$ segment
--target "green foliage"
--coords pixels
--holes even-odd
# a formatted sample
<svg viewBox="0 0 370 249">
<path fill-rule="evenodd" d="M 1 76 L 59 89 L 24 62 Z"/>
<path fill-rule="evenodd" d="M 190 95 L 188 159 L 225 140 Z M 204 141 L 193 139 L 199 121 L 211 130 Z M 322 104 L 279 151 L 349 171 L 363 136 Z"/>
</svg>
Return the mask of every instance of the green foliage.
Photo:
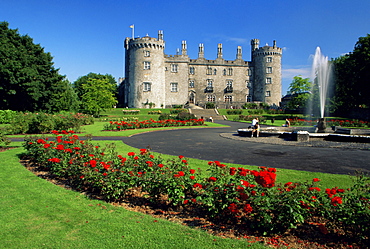
<svg viewBox="0 0 370 249">
<path fill-rule="evenodd" d="M 176 121 L 177 120 L 185 121 L 188 120 L 196 119 L 195 115 L 190 113 L 186 111 L 184 112 L 185 111 L 178 113 L 176 117 Z"/>
<path fill-rule="evenodd" d="M 290 100 L 288 104 L 288 108 L 293 109 L 304 108 L 307 106 L 307 102 L 311 95 L 310 90 L 311 92 L 312 84 L 308 78 L 303 79 L 303 78 L 299 76 L 295 76 L 289 87 L 288 93 L 292 95 L 292 99 Z"/>
<path fill-rule="evenodd" d="M 5 145 L 5 146 L 9 145 L 11 141 L 7 138 L 6 133 L 6 129 L 2 128 L 0 128 L 0 147 Z"/>
<path fill-rule="evenodd" d="M 0 97 L 0 109 L 10 109 L 20 111 L 34 111 L 57 112 L 63 110 L 71 110 L 75 105 L 71 102 L 75 101 L 74 94 L 69 85 L 68 81 L 64 80 L 65 77 L 59 74 L 58 69 L 55 69 L 52 60 L 53 59 L 50 53 L 46 53 L 42 47 L 38 44 L 34 44 L 33 39 L 27 35 L 20 35 L 17 30 L 8 29 L 8 22 L 0 22 Z"/>
<path fill-rule="evenodd" d="M 214 109 L 215 107 L 215 103 L 211 102 L 207 102 L 206 105 L 206 109 Z"/>
<path fill-rule="evenodd" d="M 244 110 L 238 109 L 229 109 L 231 110 L 227 110 L 227 114 L 230 115 L 241 115 L 243 111 Z"/>
<path fill-rule="evenodd" d="M 256 118 L 260 119 L 259 120 L 259 123 L 262 124 L 266 123 L 266 117 L 258 115 L 239 115 L 236 119 L 235 117 L 235 121 L 251 121 Z"/>
<path fill-rule="evenodd" d="M 17 112 L 16 111 L 8 110 L 0 110 L 0 124 L 3 124 L 10 123 L 13 118 L 17 115 Z"/>
<path fill-rule="evenodd" d="M 126 109 L 122 110 L 122 114 L 125 115 L 138 115 L 140 112 L 140 110 L 124 110 Z"/>
<path fill-rule="evenodd" d="M 191 126 L 197 126 L 204 125 L 204 120 L 202 119 L 174 120 L 172 119 L 162 120 L 156 121 L 152 119 L 148 120 L 140 121 L 136 120 L 130 121 L 126 120 L 120 121 L 111 121 L 104 126 L 104 130 L 112 131 L 113 130 L 120 131 L 130 129 L 138 129 L 151 128 L 168 127 Z M 190 114 L 186 113 L 184 117 L 184 118 L 188 116 Z"/>
<path fill-rule="evenodd" d="M 242 108 L 247 109 L 257 109 L 258 107 L 257 103 L 248 103 L 250 102 L 246 103 L 242 106 Z"/>
<path fill-rule="evenodd" d="M 118 102 L 113 93 L 113 87 L 107 78 L 103 79 L 88 79 L 86 83 L 82 83 L 81 88 L 83 92 L 81 99 L 81 106 L 84 113 L 90 114 L 95 116 L 99 116 L 101 112 L 108 108 L 112 108 Z"/>
<path fill-rule="evenodd" d="M 168 113 L 162 113 L 162 115 L 161 113 L 158 119 L 158 120 L 163 121 L 161 120 L 175 119 L 175 117 Z"/>
<path fill-rule="evenodd" d="M 335 68 L 335 95 L 332 101 L 332 106 L 335 111 L 343 112 L 345 113 L 354 108 L 365 107 L 370 107 L 370 100 L 368 96 L 370 89 L 368 82 L 370 75 L 370 34 L 364 37 L 360 37 L 355 45 L 353 52 L 334 59 L 333 61 Z"/>
<path fill-rule="evenodd" d="M 78 131 L 82 125 L 92 124 L 94 121 L 92 117 L 90 116 L 78 113 L 77 114 L 69 113 L 63 113 L 55 115 L 48 114 L 44 113 L 19 113 L 11 122 L 9 128 L 5 129 L 7 134 L 30 134 L 49 133 L 53 130 L 67 130 L 72 129 Z"/>
<path fill-rule="evenodd" d="M 177 114 L 183 112 L 187 112 L 187 109 L 177 108 L 179 109 L 170 109 L 170 114 Z"/>
<path fill-rule="evenodd" d="M 73 88 L 74 88 L 79 98 L 81 99 L 85 92 L 83 88 L 83 84 L 85 84 L 90 80 L 103 80 L 104 82 L 108 82 L 111 86 L 112 87 L 107 87 L 112 93 L 115 98 L 117 98 L 118 94 L 118 87 L 116 83 L 115 79 L 112 75 L 108 74 L 104 75 L 90 72 L 90 73 L 84 76 L 79 77 L 73 84 Z"/>
<path fill-rule="evenodd" d="M 190 210 L 194 207 L 201 211 L 202 215 L 217 217 L 230 224 L 241 224 L 245 226 L 255 228 L 263 234 L 283 233 L 302 224 L 311 222 L 316 218 L 327 224 L 320 224 L 331 232 L 338 226 L 344 226 L 347 235 L 366 242 L 369 232 L 366 225 L 370 222 L 369 195 L 370 178 L 362 174 L 355 178 L 353 186 L 347 190 L 338 187 L 323 189 L 320 185 L 320 179 L 315 178 L 307 182 L 288 182 L 284 184 L 276 184 L 277 173 L 275 168 L 260 167 L 258 171 L 244 168 L 229 167 L 217 161 L 209 162 L 209 170 L 204 178 L 198 170 L 189 166 L 188 160 L 181 156 L 176 159 L 165 161 L 151 154 L 145 149 L 141 149 L 139 154 L 130 151 L 126 156 L 118 155 L 112 146 L 101 147 L 95 146 L 89 141 L 81 142 L 77 136 L 64 131 L 64 134 L 58 134 L 55 142 L 40 138 L 30 138 L 25 141 L 24 146 L 29 157 L 46 169 L 63 178 L 67 178 L 72 186 L 85 192 L 89 190 L 101 194 L 103 198 L 113 201 L 122 199 L 133 190 L 141 189 L 147 193 L 147 198 L 157 204 L 166 202 L 175 207 L 185 207 Z"/>
</svg>

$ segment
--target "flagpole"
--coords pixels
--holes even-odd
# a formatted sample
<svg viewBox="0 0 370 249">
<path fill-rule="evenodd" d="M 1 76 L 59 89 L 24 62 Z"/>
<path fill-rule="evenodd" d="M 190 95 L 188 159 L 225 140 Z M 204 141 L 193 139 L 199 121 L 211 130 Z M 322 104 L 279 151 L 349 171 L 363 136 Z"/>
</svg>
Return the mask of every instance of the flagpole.
<svg viewBox="0 0 370 249">
<path fill-rule="evenodd" d="M 129 27 L 132 28 L 132 39 L 134 39 L 134 24 Z"/>
</svg>

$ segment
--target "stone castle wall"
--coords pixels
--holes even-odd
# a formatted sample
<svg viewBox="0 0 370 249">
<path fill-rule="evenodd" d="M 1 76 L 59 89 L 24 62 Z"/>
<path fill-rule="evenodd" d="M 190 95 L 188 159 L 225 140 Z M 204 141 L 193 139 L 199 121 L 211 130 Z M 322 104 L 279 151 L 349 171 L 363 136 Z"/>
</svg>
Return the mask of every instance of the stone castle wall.
<svg viewBox="0 0 370 249">
<path fill-rule="evenodd" d="M 207 102 L 214 102 L 217 107 L 224 108 L 239 107 L 247 102 L 265 102 L 271 105 L 279 105 L 281 97 L 281 60 L 282 52 L 281 48 L 276 47 L 276 43 L 272 46 L 259 47 L 257 39 L 252 40 L 252 61 L 243 61 L 242 56 L 242 48 L 238 46 L 235 60 L 223 60 L 222 43 L 217 46 L 217 58 L 213 60 L 204 59 L 204 51 L 203 44 L 199 45 L 198 59 L 190 59 L 187 53 L 186 41 L 182 41 L 182 49 L 175 55 L 164 55 L 164 49 L 165 43 L 163 39 L 163 34 L 160 30 L 157 39 L 148 36 L 141 38 L 126 38 L 125 43 L 126 54 L 125 59 L 125 80 L 123 84 L 123 101 L 126 107 L 143 108 L 145 103 L 154 103 L 156 107 L 170 107 L 174 105 L 183 105 L 187 103 L 193 103 L 203 107 Z"/>
</svg>

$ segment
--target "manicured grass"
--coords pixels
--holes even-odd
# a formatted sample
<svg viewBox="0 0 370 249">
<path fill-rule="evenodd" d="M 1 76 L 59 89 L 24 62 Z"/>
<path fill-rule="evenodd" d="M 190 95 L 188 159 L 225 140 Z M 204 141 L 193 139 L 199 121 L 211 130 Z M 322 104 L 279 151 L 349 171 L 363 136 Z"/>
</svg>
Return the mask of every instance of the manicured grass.
<svg viewBox="0 0 370 249">
<path fill-rule="evenodd" d="M 180 129 L 204 128 L 211 127 L 209 128 L 216 127 L 222 127 L 224 126 L 219 124 L 207 122 L 206 121 L 204 126 L 194 126 L 172 127 L 155 128 L 141 129 L 136 129 L 121 131 L 103 131 L 105 123 L 106 124 L 107 124 L 107 120 L 106 122 L 95 122 L 94 125 L 89 125 L 83 126 L 81 130 L 82 134 L 80 135 L 92 134 L 95 136 L 129 136 L 140 133 L 147 132 L 163 130 Z"/>
<path fill-rule="evenodd" d="M 1 224 L 0 235 L 2 248 L 243 248 L 247 247 L 256 248 L 264 248 L 264 246 L 256 243 L 250 244 L 245 240 L 239 240 L 225 239 L 212 236 L 202 231 L 177 224 L 161 219 L 156 219 L 150 216 L 126 210 L 122 208 L 113 206 L 102 201 L 89 199 L 82 194 L 59 187 L 34 175 L 21 165 L 17 156 L 24 151 L 21 147 L 0 153 L 1 160 L 8 163 L 0 165 L 0 189 L 0 201 Z"/>
<path fill-rule="evenodd" d="M 265 248 L 257 243 L 251 244 L 244 240 L 235 240 L 218 238 L 201 231 L 146 215 L 129 211 L 119 207 L 115 207 L 102 201 L 89 199 L 82 194 L 59 187 L 34 175 L 23 167 L 19 162 L 18 156 L 23 152 L 23 148 L 17 148 L 0 153 L 0 157 L 3 162 L 0 167 L 0 186 L 1 190 L 0 194 L 1 206 L 0 204 L 1 222 L 0 236 L 2 240 L 2 247 L 7 248 L 243 248 L 247 247 L 256 248 Z M 341 188 L 350 187 L 352 182 L 348 176 L 281 169 L 277 169 L 277 183 L 310 181 L 314 178 L 320 178 L 321 188 L 329 188 L 337 186 Z M 139 149 L 133 148 L 119 141 L 113 141 L 117 152 L 124 156 L 131 151 L 139 153 Z M 209 166 L 207 161 L 189 158 L 188 163 L 193 169 L 201 168 L 204 175 Z M 101 125 L 99 121 L 95 126 L 89 126 L 89 132 L 96 136 L 104 136 L 107 132 L 101 132 Z M 144 132 L 144 130 L 120 131 L 121 136 L 127 136 L 135 133 Z M 257 166 L 250 166 L 231 164 L 225 164 L 230 167 L 243 167 L 257 170 Z M 170 159 L 178 156 L 175 156 L 153 153 L 156 157 L 160 156 L 164 159 Z M 94 141 L 94 143 L 101 145 L 112 143 L 111 141 Z M 10 146 L 21 146 L 20 142 L 14 143 Z M 145 131 L 158 130 L 156 129 L 145 129 Z M 217 124 L 210 123 L 210 128 Z"/>
</svg>

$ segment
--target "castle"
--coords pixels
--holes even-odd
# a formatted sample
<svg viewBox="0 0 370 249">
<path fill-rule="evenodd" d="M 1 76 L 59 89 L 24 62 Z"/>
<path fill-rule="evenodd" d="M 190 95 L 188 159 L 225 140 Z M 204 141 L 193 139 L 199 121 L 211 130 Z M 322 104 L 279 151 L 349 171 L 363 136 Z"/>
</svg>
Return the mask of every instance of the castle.
<svg viewBox="0 0 370 249">
<path fill-rule="evenodd" d="M 203 107 L 209 102 L 220 108 L 238 108 L 247 102 L 264 102 L 270 105 L 279 105 L 281 98 L 281 67 L 282 49 L 276 46 L 275 40 L 272 46 L 259 47 L 259 39 L 251 39 L 251 61 L 243 61 L 242 56 L 242 47 L 238 45 L 235 60 L 223 60 L 223 53 L 222 44 L 218 44 L 216 60 L 208 60 L 204 58 L 204 44 L 199 44 L 198 59 L 190 59 L 187 53 L 187 46 L 186 41 L 182 41 L 182 49 L 175 55 L 168 55 L 164 54 L 165 44 L 163 37 L 163 31 L 159 30 L 157 38 L 147 36 L 140 38 L 126 38 L 124 43 L 125 49 L 125 78 L 121 86 L 123 107 L 143 108 L 149 105 L 156 107 L 171 107 L 179 105 L 194 104 Z"/>
</svg>

